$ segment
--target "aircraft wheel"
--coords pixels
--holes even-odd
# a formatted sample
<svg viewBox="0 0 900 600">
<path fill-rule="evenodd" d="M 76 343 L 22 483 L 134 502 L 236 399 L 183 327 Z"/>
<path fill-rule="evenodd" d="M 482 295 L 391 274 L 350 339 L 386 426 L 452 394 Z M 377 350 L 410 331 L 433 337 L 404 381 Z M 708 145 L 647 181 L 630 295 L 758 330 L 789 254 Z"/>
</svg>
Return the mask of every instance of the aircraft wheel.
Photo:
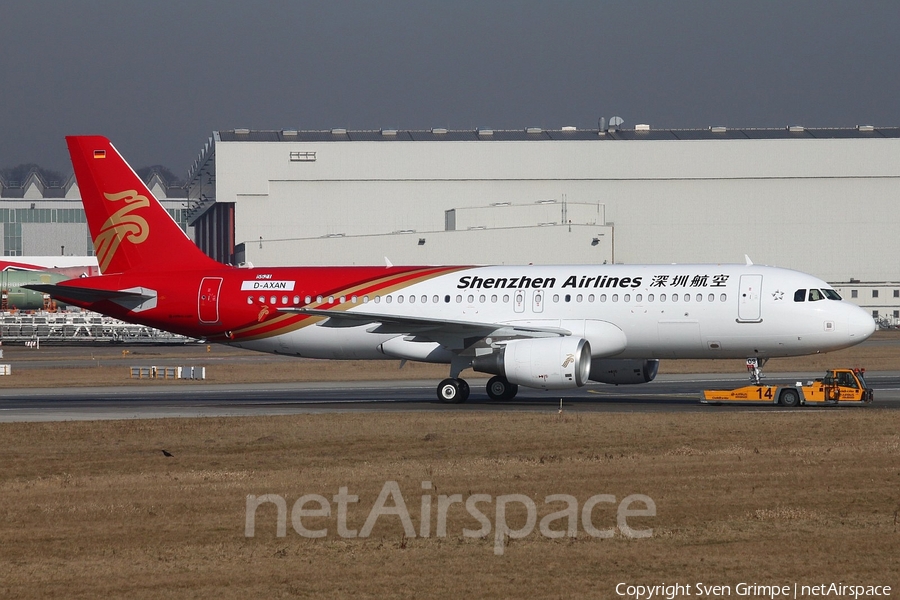
<svg viewBox="0 0 900 600">
<path fill-rule="evenodd" d="M 447 403 L 460 403 L 465 402 L 469 395 L 469 386 L 466 381 L 459 379 L 449 378 L 442 381 L 437 388 L 437 394 L 440 401 Z"/>
<path fill-rule="evenodd" d="M 466 402 L 470 394 L 470 386 L 465 380 L 461 379 L 457 379 L 460 389 L 461 393 L 458 402 L 462 403 Z"/>
<path fill-rule="evenodd" d="M 495 376 L 490 379 L 487 384 L 486 389 L 488 396 L 494 400 L 508 400 L 514 398 L 518 390 L 518 385 L 510 383 L 505 377 Z"/>
<path fill-rule="evenodd" d="M 779 402 L 782 406 L 790 408 L 795 407 L 799 405 L 800 401 L 799 395 L 797 391 L 793 389 L 784 389 L 780 395 Z"/>
</svg>

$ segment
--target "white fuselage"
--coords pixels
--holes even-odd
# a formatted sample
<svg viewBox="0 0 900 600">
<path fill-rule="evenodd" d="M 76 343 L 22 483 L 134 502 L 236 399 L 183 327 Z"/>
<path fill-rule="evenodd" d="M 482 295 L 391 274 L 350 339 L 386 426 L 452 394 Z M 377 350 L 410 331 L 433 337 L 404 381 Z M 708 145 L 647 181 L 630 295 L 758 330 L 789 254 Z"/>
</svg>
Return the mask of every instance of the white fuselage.
<svg viewBox="0 0 900 600">
<path fill-rule="evenodd" d="M 806 274 L 786 269 L 752 265 L 600 265 L 596 266 L 496 266 L 467 268 L 367 295 L 342 298 L 343 311 L 424 318 L 452 322 L 521 325 L 562 329 L 590 340 L 593 357 L 628 358 L 732 358 L 792 356 L 831 351 L 855 345 L 873 334 L 875 321 L 864 310 L 848 302 L 823 296 L 819 291 L 832 289 L 826 282 Z M 327 319 L 318 319 L 315 324 L 268 338 L 244 341 L 236 345 L 259 350 L 311 357 L 349 359 L 388 358 L 380 347 L 399 333 L 380 332 L 377 324 L 331 327 Z"/>
</svg>

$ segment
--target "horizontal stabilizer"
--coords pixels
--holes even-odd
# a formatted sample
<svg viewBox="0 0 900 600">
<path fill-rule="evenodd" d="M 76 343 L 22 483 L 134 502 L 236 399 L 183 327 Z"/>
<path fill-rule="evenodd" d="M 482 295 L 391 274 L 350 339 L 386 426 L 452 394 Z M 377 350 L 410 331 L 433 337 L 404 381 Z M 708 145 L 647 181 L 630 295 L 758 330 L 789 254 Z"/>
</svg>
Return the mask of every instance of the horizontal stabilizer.
<svg viewBox="0 0 900 600">
<path fill-rule="evenodd" d="M 68 300 L 81 303 L 91 303 L 106 300 L 137 299 L 152 297 L 139 292 L 85 288 L 66 285 L 42 284 L 32 284 L 21 287 L 48 294 L 58 300 Z"/>
</svg>

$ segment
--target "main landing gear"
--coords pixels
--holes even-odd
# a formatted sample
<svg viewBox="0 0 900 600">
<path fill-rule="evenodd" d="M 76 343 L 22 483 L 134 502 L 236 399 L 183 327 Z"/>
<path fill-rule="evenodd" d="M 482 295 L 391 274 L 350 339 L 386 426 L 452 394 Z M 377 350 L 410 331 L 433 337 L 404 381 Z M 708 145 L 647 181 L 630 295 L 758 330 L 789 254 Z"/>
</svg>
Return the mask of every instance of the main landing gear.
<svg viewBox="0 0 900 600">
<path fill-rule="evenodd" d="M 450 377 L 444 380 L 438 385 L 437 390 L 438 399 L 446 403 L 463 403 L 468 399 L 470 392 L 469 384 L 463 379 Z M 486 389 L 488 396 L 494 400 L 509 400 L 516 396 L 518 389 L 518 385 L 510 383 L 505 377 L 495 376 L 490 379 L 487 384 Z"/>
<path fill-rule="evenodd" d="M 437 394 L 439 399 L 446 403 L 462 403 L 467 400 L 470 392 L 470 388 L 468 384 L 465 380 L 457 378 L 448 378 L 440 382 L 437 388 Z"/>
</svg>

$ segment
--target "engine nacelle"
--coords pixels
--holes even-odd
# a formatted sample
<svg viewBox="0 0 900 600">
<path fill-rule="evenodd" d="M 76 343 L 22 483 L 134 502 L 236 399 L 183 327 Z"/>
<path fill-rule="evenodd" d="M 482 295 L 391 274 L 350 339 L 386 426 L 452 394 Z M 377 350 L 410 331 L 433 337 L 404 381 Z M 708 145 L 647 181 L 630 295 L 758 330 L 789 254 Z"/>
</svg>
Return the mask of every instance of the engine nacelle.
<svg viewBox="0 0 900 600">
<path fill-rule="evenodd" d="M 590 380 L 610 384 L 640 384 L 652 381 L 658 373 L 659 363 L 658 359 L 605 359 L 601 358 L 592 360 L 590 371 Z"/>
<path fill-rule="evenodd" d="M 471 366 L 476 371 L 505 376 L 511 383 L 539 389 L 564 389 L 584 386 L 590 376 L 591 352 L 589 341 L 581 338 L 567 336 L 559 337 L 512 340 L 493 353 L 476 357 Z"/>
</svg>

